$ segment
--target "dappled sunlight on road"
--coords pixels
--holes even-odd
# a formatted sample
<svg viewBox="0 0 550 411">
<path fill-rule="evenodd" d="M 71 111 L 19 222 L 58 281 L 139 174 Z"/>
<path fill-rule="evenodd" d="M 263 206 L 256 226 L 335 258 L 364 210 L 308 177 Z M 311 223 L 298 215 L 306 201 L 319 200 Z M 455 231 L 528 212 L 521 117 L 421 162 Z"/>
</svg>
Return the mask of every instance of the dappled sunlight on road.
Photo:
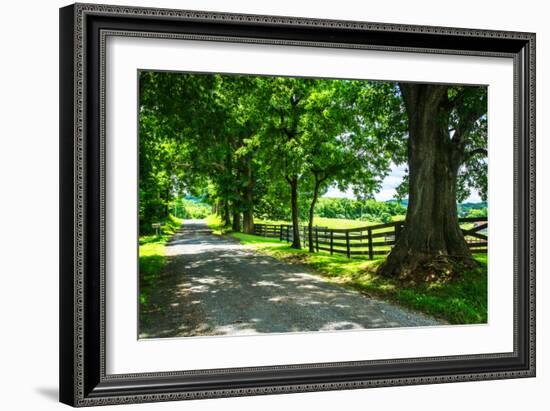
<svg viewBox="0 0 550 411">
<path fill-rule="evenodd" d="M 166 251 L 169 260 L 164 273 L 152 296 L 151 310 L 143 314 L 140 329 L 140 338 L 212 335 L 238 335 L 314 331 L 329 331 L 428 325 L 439 325 L 437 321 L 429 317 L 408 311 L 388 303 L 368 298 L 355 291 L 327 282 L 302 266 L 284 263 L 268 256 L 258 254 L 229 237 L 213 235 L 202 222 L 187 223 L 167 246 Z"/>
</svg>

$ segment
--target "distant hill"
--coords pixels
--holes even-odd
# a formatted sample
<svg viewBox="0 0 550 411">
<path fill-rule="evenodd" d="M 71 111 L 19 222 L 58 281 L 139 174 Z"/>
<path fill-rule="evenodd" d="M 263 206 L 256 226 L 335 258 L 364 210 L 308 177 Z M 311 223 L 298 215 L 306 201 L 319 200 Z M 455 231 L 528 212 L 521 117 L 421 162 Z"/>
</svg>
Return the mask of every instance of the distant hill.
<svg viewBox="0 0 550 411">
<path fill-rule="evenodd" d="M 183 199 L 194 203 L 205 203 L 204 198 L 191 195 L 192 194 L 188 194 L 184 195 Z"/>
<path fill-rule="evenodd" d="M 388 200 L 384 202 L 389 203 L 398 203 L 406 207 L 408 206 L 408 199 L 398 200 L 394 199 L 390 199 L 392 200 Z"/>
<path fill-rule="evenodd" d="M 458 213 L 459 217 L 465 217 L 469 215 L 473 210 L 477 210 L 481 211 L 485 209 L 487 209 L 487 204 L 486 200 L 481 202 L 473 203 L 468 202 L 466 203 L 462 203 L 458 205 Z"/>
</svg>

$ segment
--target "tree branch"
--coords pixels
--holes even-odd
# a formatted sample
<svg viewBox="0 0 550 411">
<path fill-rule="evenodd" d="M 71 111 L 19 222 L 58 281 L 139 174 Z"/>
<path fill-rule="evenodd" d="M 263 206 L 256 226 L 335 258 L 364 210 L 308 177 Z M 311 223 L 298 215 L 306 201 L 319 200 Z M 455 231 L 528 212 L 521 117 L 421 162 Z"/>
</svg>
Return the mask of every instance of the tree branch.
<svg viewBox="0 0 550 411">
<path fill-rule="evenodd" d="M 481 105 L 477 109 L 463 115 L 459 115 L 459 120 L 457 124 L 453 141 L 458 144 L 463 144 L 464 140 L 475 124 L 486 112 L 486 107 Z M 462 102 L 463 98 L 459 100 Z M 455 109 L 457 106 L 455 103 Z"/>
<path fill-rule="evenodd" d="M 464 162 L 465 162 L 471 158 L 476 155 L 481 154 L 485 157 L 489 156 L 488 155 L 488 153 L 486 149 L 484 148 L 477 148 L 465 153 L 464 158 Z"/>
</svg>

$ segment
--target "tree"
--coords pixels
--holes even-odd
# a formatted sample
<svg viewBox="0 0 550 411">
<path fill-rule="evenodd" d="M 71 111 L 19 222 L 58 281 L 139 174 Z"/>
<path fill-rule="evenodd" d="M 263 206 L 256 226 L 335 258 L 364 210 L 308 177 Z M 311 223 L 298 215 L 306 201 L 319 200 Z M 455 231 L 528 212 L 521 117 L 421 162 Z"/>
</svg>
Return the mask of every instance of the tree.
<svg viewBox="0 0 550 411">
<path fill-rule="evenodd" d="M 315 208 L 320 192 L 330 185 L 337 185 L 344 191 L 350 186 L 354 187 L 355 194 L 365 197 L 378 190 L 382 179 L 389 169 L 390 157 L 387 149 L 391 141 L 380 132 L 385 127 L 379 122 L 368 122 L 361 112 L 363 100 L 370 97 L 381 89 L 369 82 L 343 80 L 345 81 L 321 81 L 317 83 L 317 88 L 308 96 L 300 123 L 303 136 L 302 141 L 302 148 L 304 155 L 304 170 L 311 176 L 313 189 L 310 201 L 308 217 L 308 235 L 309 251 L 314 253 L 313 238 L 313 225 Z"/>
<path fill-rule="evenodd" d="M 457 267 L 472 267 L 476 265 L 458 224 L 457 209 L 457 180 L 460 167 L 475 156 L 486 155 L 485 145 L 476 147 L 471 145 L 486 139 L 485 122 L 487 106 L 487 93 L 485 87 L 455 87 L 446 85 L 399 83 L 408 118 L 408 175 L 409 195 L 405 226 L 386 260 L 379 268 L 378 273 L 388 276 L 407 276 L 429 272 L 449 274 L 457 272 Z"/>
<path fill-rule="evenodd" d="M 142 72 L 141 79 L 141 146 L 145 148 L 142 158 L 144 163 L 140 175 L 144 177 L 144 181 L 154 175 L 146 166 L 156 169 L 162 168 L 171 189 L 164 193 L 164 197 L 174 197 L 186 191 L 203 191 L 225 223 L 229 226 L 233 219 L 233 228 L 239 230 L 242 214 L 246 233 L 253 231 L 254 180 L 257 168 L 254 157 L 253 135 L 258 128 L 261 117 L 254 90 L 258 78 L 245 76 L 202 75 L 172 73 Z M 160 179 L 150 184 L 143 197 L 161 188 Z M 179 146 L 173 150 L 180 160 L 173 161 L 169 147 L 175 144 Z M 154 161 L 147 161 L 150 152 L 159 154 Z M 153 202 L 142 201 L 145 212 Z"/>
<path fill-rule="evenodd" d="M 259 96 L 261 82 L 260 78 L 247 76 L 227 76 L 223 78 L 219 92 L 220 98 L 228 114 L 224 124 L 225 133 L 229 135 L 231 153 L 235 169 L 232 182 L 235 192 L 233 230 L 240 230 L 240 216 L 243 215 L 243 228 L 245 233 L 253 233 L 254 227 L 254 209 L 255 183 L 259 169 L 257 162 L 258 141 L 254 138 L 261 127 L 264 110 L 263 106 L 264 102 Z"/>
<path fill-rule="evenodd" d="M 142 71 L 139 78 L 140 100 L 139 132 L 140 200 L 140 230 L 147 230 L 151 222 L 157 222 L 168 216 L 170 204 L 177 195 L 181 194 L 185 187 L 193 186 L 197 176 L 195 162 L 190 161 L 196 156 L 194 152 L 198 147 L 194 144 L 189 144 L 193 139 L 197 140 L 196 130 L 205 129 L 202 137 L 208 137 L 207 123 L 218 124 L 213 118 L 216 114 L 209 90 L 215 85 L 215 78 L 202 76 L 182 76 L 177 73 L 163 73 Z M 197 113 L 211 113 L 202 117 Z"/>
<path fill-rule="evenodd" d="M 309 96 L 315 89 L 315 81 L 311 79 L 306 79 L 275 77 L 262 79 L 263 90 L 262 94 L 266 100 L 266 107 L 264 123 L 259 138 L 261 142 L 262 154 L 266 160 L 263 165 L 265 170 L 273 179 L 282 178 L 288 185 L 290 192 L 290 205 L 293 233 L 292 248 L 301 249 L 299 225 L 299 186 L 305 170 L 304 165 L 303 134 L 301 127 L 301 118 L 305 111 L 305 106 Z"/>
</svg>

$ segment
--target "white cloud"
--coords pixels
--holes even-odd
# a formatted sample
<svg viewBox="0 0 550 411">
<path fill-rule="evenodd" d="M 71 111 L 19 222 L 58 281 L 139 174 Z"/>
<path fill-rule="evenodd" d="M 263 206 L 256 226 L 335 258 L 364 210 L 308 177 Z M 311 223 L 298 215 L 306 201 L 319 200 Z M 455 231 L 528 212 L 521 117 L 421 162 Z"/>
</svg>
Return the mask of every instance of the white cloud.
<svg viewBox="0 0 550 411">
<path fill-rule="evenodd" d="M 352 189 L 348 188 L 345 192 L 340 190 L 336 187 L 334 186 L 330 186 L 327 191 L 322 197 L 337 198 L 346 198 L 355 199 L 355 196 Z"/>
</svg>

